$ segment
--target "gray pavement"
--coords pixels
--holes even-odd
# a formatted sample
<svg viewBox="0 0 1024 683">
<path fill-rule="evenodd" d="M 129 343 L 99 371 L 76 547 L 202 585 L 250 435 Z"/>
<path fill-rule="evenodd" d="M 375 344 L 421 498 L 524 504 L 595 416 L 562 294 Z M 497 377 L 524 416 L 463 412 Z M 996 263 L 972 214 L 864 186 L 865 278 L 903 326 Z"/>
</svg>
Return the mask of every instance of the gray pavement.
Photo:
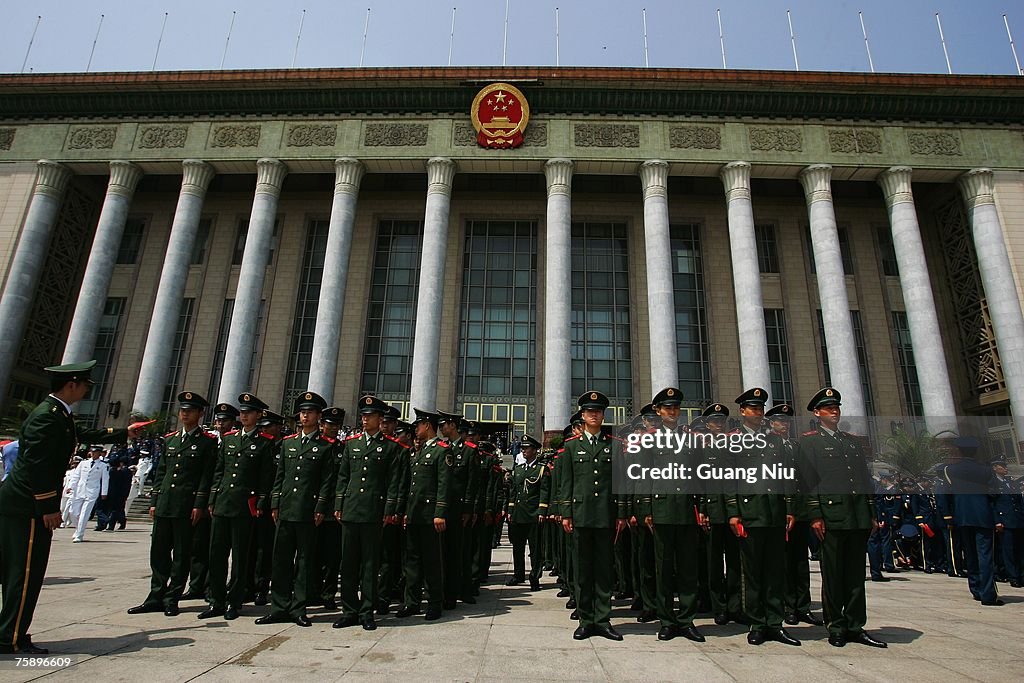
<svg viewBox="0 0 1024 683">
<path fill-rule="evenodd" d="M 57 530 L 46 580 L 32 627 L 33 641 L 50 649 L 51 657 L 70 656 L 74 663 L 65 669 L 16 667 L 10 662 L 0 663 L 0 681 L 63 680 L 144 681 L 228 681 L 265 679 L 471 681 L 504 680 L 683 680 L 716 681 L 945 680 L 1007 681 L 1024 679 L 1024 659 L 1019 655 L 1024 593 L 999 585 L 1008 604 L 1002 608 L 982 607 L 971 599 L 964 580 L 920 573 L 894 575 L 890 584 L 868 583 L 869 631 L 890 643 L 888 651 L 851 644 L 840 650 L 827 645 L 825 629 L 805 625 L 789 628 L 804 644 L 798 648 L 771 643 L 756 648 L 747 644 L 741 626 L 716 627 L 705 615 L 697 623 L 709 640 L 701 645 L 680 638 L 664 644 L 656 639 L 657 624 L 638 624 L 625 605 L 615 606 L 612 621 L 626 637 L 620 644 L 596 638 L 576 643 L 571 637 L 574 625 L 546 574 L 541 594 L 503 585 L 512 559 L 507 540 L 495 553 L 491 585 L 484 589 L 477 605 L 460 607 L 432 625 L 417 617 L 402 620 L 383 616 L 376 631 L 330 628 L 337 615 L 311 610 L 312 628 L 284 625 L 258 626 L 252 622 L 265 610 L 248 605 L 236 622 L 196 620 L 201 602 L 182 603 L 182 615 L 172 619 L 159 614 L 128 616 L 124 610 L 141 602 L 148 590 L 149 526 L 134 522 L 125 532 L 87 533 L 85 544 L 71 544 L 71 530 Z M 813 595 L 820 591 L 816 564 L 812 562 Z"/>
</svg>

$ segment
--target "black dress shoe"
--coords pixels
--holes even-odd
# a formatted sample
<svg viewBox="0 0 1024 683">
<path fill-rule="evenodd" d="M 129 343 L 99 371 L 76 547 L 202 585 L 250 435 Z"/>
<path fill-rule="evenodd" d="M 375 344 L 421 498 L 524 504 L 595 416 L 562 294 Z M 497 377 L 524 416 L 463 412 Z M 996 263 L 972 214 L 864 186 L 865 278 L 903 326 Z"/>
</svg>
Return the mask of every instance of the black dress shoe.
<svg viewBox="0 0 1024 683">
<path fill-rule="evenodd" d="M 824 626 L 824 620 L 818 617 L 811 612 L 807 612 L 802 614 L 798 615 L 798 620 L 802 622 L 817 626 Z M 791 623 L 787 619 L 787 624 Z"/>
<path fill-rule="evenodd" d="M 622 591 L 619 591 L 613 595 L 613 600 L 621 600 L 630 599 L 633 597 Z"/>
<path fill-rule="evenodd" d="M 305 615 L 300 615 L 293 620 L 295 624 L 301 627 L 311 627 L 312 623 L 310 619 Z"/>
<path fill-rule="evenodd" d="M 749 631 L 747 637 L 747 642 L 752 645 L 760 645 L 766 642 L 766 636 L 764 632 L 760 631 Z"/>
<path fill-rule="evenodd" d="M 876 577 L 871 577 L 872 582 L 888 582 L 892 580 L 888 577 L 884 576 L 880 575 Z"/>
<path fill-rule="evenodd" d="M 174 617 L 178 616 L 180 612 L 177 604 L 174 604 L 165 606 L 164 611 L 164 615 L 168 617 Z"/>
<path fill-rule="evenodd" d="M 238 608 L 233 606 L 229 606 L 225 611 L 224 616 L 225 620 L 234 620 L 238 618 L 239 614 Z"/>
<path fill-rule="evenodd" d="M 256 594 L 254 601 L 254 605 L 259 606 L 266 606 L 269 602 L 268 597 L 268 593 L 265 591 L 261 591 Z"/>
<path fill-rule="evenodd" d="M 531 591 L 540 591 L 541 589 L 540 585 L 539 580 L 535 579 L 531 579 L 530 584 Z"/>
<path fill-rule="evenodd" d="M 858 633 L 849 637 L 849 642 L 856 642 L 870 647 L 881 648 L 887 648 L 887 643 L 875 639 L 865 632 Z"/>
<path fill-rule="evenodd" d="M 688 639 L 695 642 L 706 642 L 705 638 L 695 626 L 691 625 L 690 627 L 684 628 L 679 631 L 679 634 Z"/>
<path fill-rule="evenodd" d="M 337 611 L 338 607 L 336 601 L 332 598 L 324 601 L 323 604 L 324 609 L 331 611 Z"/>
<path fill-rule="evenodd" d="M 796 612 L 791 612 L 786 614 L 784 621 L 788 625 L 795 625 L 799 624 L 800 620 L 800 615 Z"/>
<path fill-rule="evenodd" d="M 424 617 L 425 621 L 435 621 L 441 618 L 442 614 L 441 610 L 434 610 L 428 609 Z"/>
<path fill-rule="evenodd" d="M 225 615 L 225 609 L 210 607 L 197 615 L 197 618 L 203 620 Z"/>
<path fill-rule="evenodd" d="M 801 642 L 793 637 L 783 628 L 779 628 L 770 634 L 771 639 L 777 642 L 792 646 L 800 646 Z"/>
<path fill-rule="evenodd" d="M 291 621 L 292 620 L 285 615 L 280 615 L 271 613 L 257 619 L 253 622 L 258 625 L 262 625 L 284 623 Z"/>
<path fill-rule="evenodd" d="M 161 604 L 153 603 L 147 604 L 145 603 L 128 609 L 126 613 L 133 615 L 138 614 L 162 612 L 164 608 Z"/>
<path fill-rule="evenodd" d="M 180 596 L 179 600 L 197 600 L 204 599 L 203 595 L 194 591 L 188 590 Z"/>
<path fill-rule="evenodd" d="M 417 606 L 407 606 L 402 607 L 397 611 L 395 616 L 398 618 L 403 618 L 411 616 L 421 614 L 421 609 Z"/>
<path fill-rule="evenodd" d="M 1014 580 L 1009 583 L 1010 587 L 1015 588 L 1021 588 L 1023 584 L 1019 581 Z"/>
<path fill-rule="evenodd" d="M 984 606 L 1002 606 L 1006 603 L 1000 599 L 995 600 L 989 601 L 982 600 L 981 603 Z"/>
<path fill-rule="evenodd" d="M 579 617 L 578 610 L 573 610 L 570 615 L 570 619 L 575 621 L 579 621 Z"/>
<path fill-rule="evenodd" d="M 586 626 L 580 625 L 575 630 L 573 634 L 573 639 L 578 640 L 583 640 L 589 638 L 592 634 L 590 628 Z"/>
<path fill-rule="evenodd" d="M 845 646 L 847 642 L 846 638 L 842 635 L 838 634 L 829 634 L 828 642 L 831 646 L 840 648 Z"/>
<path fill-rule="evenodd" d="M 624 637 L 609 624 L 596 624 L 591 629 L 593 634 L 614 641 L 622 641 Z"/>
<path fill-rule="evenodd" d="M 362 626 L 363 630 L 370 631 L 376 630 L 377 626 L 375 620 L 371 617 L 362 620 Z"/>
<path fill-rule="evenodd" d="M 340 618 L 333 623 L 333 628 L 337 629 L 350 627 L 355 625 L 359 623 L 359 619 L 353 615 L 345 616 Z"/>
<path fill-rule="evenodd" d="M 569 597 L 571 594 L 569 590 L 565 588 L 561 588 L 556 595 L 556 597 L 561 598 Z"/>
<path fill-rule="evenodd" d="M 33 643 L 27 637 L 17 644 L 17 654 L 22 655 L 45 655 L 49 654 L 49 650 L 38 646 Z"/>
<path fill-rule="evenodd" d="M 574 597 L 570 597 L 570 599 L 566 602 L 565 607 L 567 609 L 576 609 L 577 605 L 576 601 Z"/>
<path fill-rule="evenodd" d="M 716 625 L 723 626 L 728 624 L 729 620 L 728 616 L 723 613 L 719 613 L 714 616 L 714 622 Z"/>
<path fill-rule="evenodd" d="M 671 625 L 663 625 L 660 629 L 657 635 L 658 640 L 663 641 L 669 641 L 675 638 L 678 634 L 677 626 Z"/>
<path fill-rule="evenodd" d="M 515 586 L 524 583 L 524 579 L 511 578 L 506 581 L 505 586 Z"/>
<path fill-rule="evenodd" d="M 652 610 L 644 610 L 637 618 L 637 623 L 648 623 L 657 619 L 656 613 Z"/>
</svg>

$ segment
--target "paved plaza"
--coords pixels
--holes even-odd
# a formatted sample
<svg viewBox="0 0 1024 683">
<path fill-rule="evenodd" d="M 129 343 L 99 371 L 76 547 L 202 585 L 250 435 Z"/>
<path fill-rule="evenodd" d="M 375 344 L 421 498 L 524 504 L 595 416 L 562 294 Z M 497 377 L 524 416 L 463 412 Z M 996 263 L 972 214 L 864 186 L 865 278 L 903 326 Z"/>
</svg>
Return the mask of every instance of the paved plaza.
<svg viewBox="0 0 1024 683">
<path fill-rule="evenodd" d="M 891 644 L 887 651 L 851 644 L 840 650 L 828 645 L 824 628 L 801 625 L 788 630 L 804 644 L 799 649 L 772 642 L 757 648 L 747 644 L 740 626 L 717 627 L 706 614 L 697 623 L 709 640 L 699 645 L 681 638 L 665 643 L 656 640 L 657 624 L 638 624 L 624 603 L 613 609 L 613 623 L 626 636 L 621 644 L 596 638 L 576 643 L 571 637 L 574 625 L 552 587 L 554 579 L 544 576 L 542 593 L 532 594 L 522 586 L 504 587 L 512 557 L 507 541 L 496 551 L 491 585 L 484 589 L 477 605 L 462 606 L 430 625 L 420 617 L 402 620 L 383 616 L 376 631 L 330 628 L 337 615 L 311 609 L 312 629 L 288 625 L 257 626 L 252 621 L 266 609 L 247 606 L 238 621 L 197 621 L 202 603 L 182 603 L 182 614 L 174 619 L 155 614 L 128 616 L 124 610 L 141 602 L 148 590 L 149 527 L 136 521 L 125 532 L 87 533 L 87 543 L 71 544 L 71 530 L 56 531 L 48 573 L 32 628 L 33 641 L 50 649 L 50 656 L 71 656 L 72 665 L 64 669 L 23 668 L 8 661 L 0 663 L 0 680 L 7 682 L 36 680 L 171 681 L 230 681 L 266 679 L 468 681 L 503 680 L 597 680 L 802 681 L 911 679 L 917 681 L 979 680 L 1004 681 L 1024 679 L 1024 659 L 1020 654 L 1020 637 L 1024 614 L 1024 592 L 1002 587 L 1007 606 L 987 609 L 972 601 L 965 581 L 918 573 L 894 575 L 890 584 L 868 583 L 869 630 Z M 819 595 L 817 564 L 812 562 L 813 594 Z"/>
</svg>

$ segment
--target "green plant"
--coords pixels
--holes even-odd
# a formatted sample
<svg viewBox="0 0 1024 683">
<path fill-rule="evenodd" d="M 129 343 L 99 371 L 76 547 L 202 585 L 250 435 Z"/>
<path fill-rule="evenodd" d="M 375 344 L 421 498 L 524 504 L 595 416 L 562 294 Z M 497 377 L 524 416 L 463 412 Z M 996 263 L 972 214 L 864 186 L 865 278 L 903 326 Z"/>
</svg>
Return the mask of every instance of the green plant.
<svg viewBox="0 0 1024 683">
<path fill-rule="evenodd" d="M 884 443 L 887 449 L 884 455 L 901 476 L 921 477 L 932 467 L 943 459 L 942 451 L 935 437 L 929 433 L 925 431 L 915 435 L 899 429 L 884 438 Z"/>
<path fill-rule="evenodd" d="M 9 435 L 13 438 L 17 438 L 22 423 L 36 406 L 30 402 L 22 400 L 17 403 L 13 412 L 0 419 L 0 434 Z"/>
</svg>

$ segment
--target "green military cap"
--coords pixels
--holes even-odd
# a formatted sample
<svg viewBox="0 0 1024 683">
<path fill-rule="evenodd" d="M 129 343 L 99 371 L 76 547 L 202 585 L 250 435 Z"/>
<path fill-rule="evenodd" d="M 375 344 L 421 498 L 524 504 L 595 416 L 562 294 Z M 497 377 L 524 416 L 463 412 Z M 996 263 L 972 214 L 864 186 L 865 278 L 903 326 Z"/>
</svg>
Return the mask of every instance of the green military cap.
<svg viewBox="0 0 1024 683">
<path fill-rule="evenodd" d="M 416 408 L 414 408 L 415 418 L 412 424 L 415 425 L 421 422 L 429 422 L 435 429 L 440 423 L 441 418 L 440 414 Z"/>
<path fill-rule="evenodd" d="M 299 412 L 303 410 L 312 410 L 323 411 L 327 406 L 326 400 L 314 392 L 308 391 L 299 395 L 295 402 L 295 411 Z"/>
<path fill-rule="evenodd" d="M 524 434 L 520 440 L 520 444 L 521 448 L 530 448 L 539 449 L 543 446 L 539 441 L 529 435 Z"/>
<path fill-rule="evenodd" d="M 563 439 L 569 439 L 573 434 L 573 426 L 570 424 L 563 428 L 562 433 Z"/>
<path fill-rule="evenodd" d="M 742 407 L 747 406 L 764 406 L 767 402 L 768 394 L 765 389 L 758 387 L 754 387 L 744 392 L 735 399 L 735 403 Z"/>
<path fill-rule="evenodd" d="M 610 405 L 610 401 L 607 396 L 600 392 L 596 391 L 589 391 L 581 394 L 577 401 L 578 407 L 582 410 L 590 409 L 605 410 Z"/>
<path fill-rule="evenodd" d="M 494 448 L 494 444 L 487 440 L 482 440 L 477 443 L 479 450 L 489 455 L 493 455 Z"/>
<path fill-rule="evenodd" d="M 658 415 L 655 409 L 653 403 L 648 403 L 643 406 L 640 410 L 640 417 L 644 419 L 652 419 L 658 417 Z"/>
<path fill-rule="evenodd" d="M 718 403 L 715 403 L 708 406 L 703 410 L 701 415 L 703 418 L 716 417 L 728 417 L 730 412 L 728 408 L 722 404 Z"/>
<path fill-rule="evenodd" d="M 270 407 L 264 402 L 254 395 L 250 393 L 243 393 L 239 395 L 238 400 L 240 410 L 244 411 L 251 410 L 266 410 Z"/>
<path fill-rule="evenodd" d="M 390 406 L 382 400 L 372 395 L 367 395 L 359 399 L 359 414 L 363 415 L 367 414 L 378 413 L 382 416 L 386 416 Z"/>
<path fill-rule="evenodd" d="M 74 381 L 78 382 L 87 381 L 92 381 L 91 376 L 91 372 L 97 361 L 91 360 L 86 362 L 46 367 L 43 370 L 56 378 L 62 379 L 65 381 Z"/>
<path fill-rule="evenodd" d="M 652 408 L 659 405 L 672 406 L 680 406 L 683 396 L 681 390 L 675 387 L 666 387 L 657 393 L 652 400 Z"/>
<path fill-rule="evenodd" d="M 236 419 L 239 414 L 239 410 L 229 403 L 220 403 L 215 406 L 214 417 L 219 419 L 220 418 Z"/>
<path fill-rule="evenodd" d="M 696 417 L 691 421 L 689 425 L 691 429 L 702 429 L 706 426 L 705 417 L 702 415 Z"/>
<path fill-rule="evenodd" d="M 467 433 L 467 435 L 470 428 L 470 421 L 460 417 L 457 428 L 459 432 Z"/>
<path fill-rule="evenodd" d="M 322 412 L 321 420 L 333 424 L 339 425 L 343 424 L 345 415 L 345 410 L 337 407 L 330 407 Z"/>
<path fill-rule="evenodd" d="M 387 405 L 386 410 L 382 418 L 383 420 L 388 421 L 397 421 L 401 418 L 401 414 L 398 408 L 392 405 Z"/>
<path fill-rule="evenodd" d="M 793 417 L 794 413 L 792 406 L 786 403 L 779 403 L 774 406 L 765 413 L 765 417 L 776 420 L 783 419 L 787 419 Z"/>
<path fill-rule="evenodd" d="M 205 409 L 209 404 L 207 400 L 202 396 L 194 392 L 186 391 L 178 394 L 177 399 L 180 408 L 192 408 Z"/>
<path fill-rule="evenodd" d="M 263 415 L 258 422 L 258 426 L 284 425 L 285 417 L 268 409 L 265 410 Z"/>
<path fill-rule="evenodd" d="M 462 416 L 456 413 L 451 413 L 438 410 L 437 414 L 439 417 L 439 424 L 447 422 L 454 422 L 458 427 L 458 423 L 464 418 Z"/>
<path fill-rule="evenodd" d="M 479 433 L 478 422 L 466 420 L 465 423 L 465 427 L 464 431 L 469 435 L 476 435 Z"/>
<path fill-rule="evenodd" d="M 394 434 L 396 435 L 404 433 L 411 433 L 413 430 L 413 426 L 409 423 L 404 421 L 398 420 L 396 426 L 394 430 Z"/>
<path fill-rule="evenodd" d="M 570 418 L 569 425 L 581 424 L 583 423 L 582 410 L 577 410 Z"/>
<path fill-rule="evenodd" d="M 807 410 L 812 411 L 818 408 L 829 405 L 841 405 L 841 395 L 839 391 L 831 387 L 824 387 L 813 396 L 807 405 Z"/>
</svg>

